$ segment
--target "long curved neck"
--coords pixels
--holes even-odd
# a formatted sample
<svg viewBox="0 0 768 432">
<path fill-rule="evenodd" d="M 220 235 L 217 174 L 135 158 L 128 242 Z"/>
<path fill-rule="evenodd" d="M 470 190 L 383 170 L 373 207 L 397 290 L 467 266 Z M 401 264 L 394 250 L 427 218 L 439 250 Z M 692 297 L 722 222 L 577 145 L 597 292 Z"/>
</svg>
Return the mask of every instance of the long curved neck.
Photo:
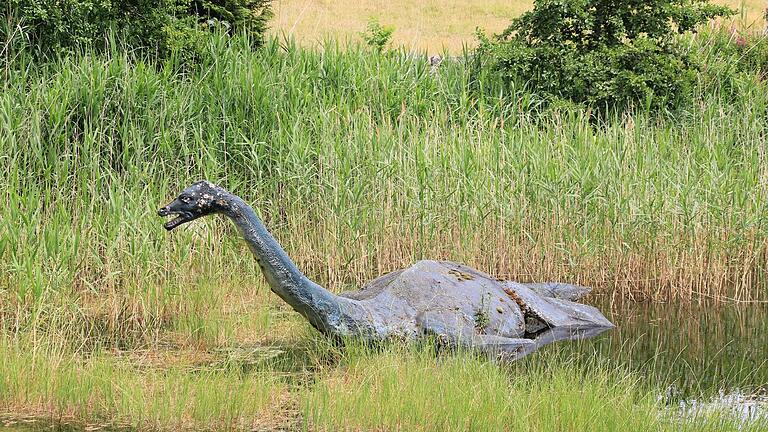
<svg viewBox="0 0 768 432">
<path fill-rule="evenodd" d="M 279 244 L 267 230 L 252 208 L 237 196 L 231 195 L 228 200 L 229 208 L 224 214 L 231 218 L 248 244 L 266 278 L 271 290 L 307 319 L 318 330 L 325 332 L 334 327 L 334 323 L 340 318 L 339 301 L 338 297 L 310 280 L 299 270 Z"/>
</svg>

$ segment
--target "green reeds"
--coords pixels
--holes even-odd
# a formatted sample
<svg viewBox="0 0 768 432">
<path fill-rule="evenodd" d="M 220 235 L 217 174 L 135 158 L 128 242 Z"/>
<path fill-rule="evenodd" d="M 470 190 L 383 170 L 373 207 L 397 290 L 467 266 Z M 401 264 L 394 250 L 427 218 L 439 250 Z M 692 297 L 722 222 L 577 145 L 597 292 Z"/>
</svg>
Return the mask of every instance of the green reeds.
<svg viewBox="0 0 768 432">
<path fill-rule="evenodd" d="M 715 44 L 695 40 L 690 47 L 709 59 L 694 106 L 673 115 L 638 112 L 597 121 L 586 112 L 572 109 L 547 109 L 522 89 L 503 89 L 492 82 L 476 82 L 463 61 L 447 60 L 431 75 L 426 58 L 403 53 L 378 55 L 353 46 L 343 50 L 330 41 L 320 50 L 301 49 L 289 41 L 271 40 L 260 52 L 251 52 L 247 40 L 234 38 L 228 46 L 215 38 L 201 67 L 183 70 L 172 62 L 157 65 L 118 51 L 104 57 L 81 52 L 40 65 L 20 54 L 4 60 L 0 112 L 0 334 L 4 337 L 0 404 L 84 409 L 83 415 L 125 419 L 133 424 L 173 427 L 172 417 L 198 424 L 228 427 L 253 415 L 244 407 L 265 406 L 266 394 L 281 393 L 284 384 L 269 377 L 291 368 L 311 374 L 324 362 L 299 351 L 274 361 L 263 378 L 233 372 L 143 371 L 126 367 L 111 354 L 125 350 L 189 350 L 206 353 L 228 344 L 306 342 L 305 326 L 264 288 L 256 265 L 228 222 L 214 218 L 198 221 L 169 235 L 154 212 L 191 182 L 206 177 L 250 201 L 307 276 L 335 291 L 356 287 L 377 275 L 425 258 L 460 260 L 501 277 L 527 281 L 556 280 L 591 285 L 598 294 L 634 299 L 748 301 L 766 300 L 766 179 L 765 124 L 768 93 L 758 75 L 729 69 Z M 447 371 L 458 374 L 468 387 L 475 378 L 488 389 L 478 403 L 516 408 L 515 400 L 535 402 L 536 395 L 523 396 L 501 369 L 471 360 L 447 360 Z M 307 411 L 319 426 L 338 425 L 347 409 L 382 396 L 350 394 L 348 400 L 332 401 L 341 372 L 328 371 L 316 391 L 309 386 L 307 399 L 329 404 Z M 646 396 L 623 395 L 630 385 L 598 372 L 583 390 L 599 390 L 617 404 L 611 418 L 624 422 L 622 408 L 635 404 L 647 409 Z M 441 370 L 407 369 L 427 362 L 419 356 L 397 360 L 392 354 L 382 357 L 417 388 L 421 379 L 450 384 Z M 577 400 L 567 366 L 552 382 L 521 382 Z M 431 419 L 424 406 L 398 420 L 398 406 L 382 411 L 380 421 L 395 426 Z M 494 427 L 496 420 L 447 416 L 445 425 Z M 184 388 L 203 393 L 180 408 L 156 392 L 188 394 Z M 223 396 L 231 383 L 238 399 L 231 403 Z M 350 369 L 364 376 L 369 359 Z M 91 401 L 84 391 L 92 387 L 101 391 Z M 514 420 L 535 426 L 537 419 L 524 417 Z M 460 405 L 450 398 L 438 410 Z M 86 382 L 66 381 L 77 372 Z M 382 383 L 395 378 L 380 370 Z M 520 397 L 511 401 L 507 389 Z"/>
<path fill-rule="evenodd" d="M 285 406 L 287 387 L 275 374 L 255 373 L 244 374 L 237 370 L 193 369 L 178 366 L 146 367 L 153 359 L 136 355 L 122 358 L 104 353 L 96 353 L 88 359 L 80 359 L 57 347 L 2 340 L 0 344 L 0 402 L 4 413 L 31 414 L 93 424 L 133 426 L 142 429 L 229 429 L 248 428 L 259 422 L 279 423 Z"/>
<path fill-rule="evenodd" d="M 747 76 L 729 77 L 747 89 L 732 100 L 707 81 L 695 107 L 673 119 L 640 113 L 594 122 L 583 111 L 541 111 L 535 99 L 522 91 L 489 97 L 491 90 L 471 93 L 470 74 L 462 62 L 448 61 L 432 76 L 422 58 L 406 55 L 379 56 L 354 47 L 344 51 L 329 42 L 321 52 L 273 42 L 256 54 L 235 41 L 227 50 L 213 43 L 210 63 L 183 74 L 173 74 L 173 66 L 158 69 L 124 53 L 104 58 L 83 54 L 17 70 L 4 82 L 0 103 L 0 153 L 3 159 L 0 193 L 7 203 L 0 232 L 0 254 L 6 292 L 20 300 L 40 299 L 45 291 L 125 289 L 132 281 L 144 280 L 147 287 L 179 278 L 195 264 L 207 269 L 255 269 L 224 223 L 205 221 L 168 238 L 153 216 L 155 209 L 192 181 L 204 177 L 222 184 L 256 206 L 280 240 L 311 277 L 333 288 L 356 283 L 423 257 L 459 259 L 501 276 L 527 280 L 559 279 L 594 286 L 597 292 L 637 298 L 694 300 L 704 298 L 764 300 L 765 208 L 763 135 L 766 101 L 763 83 Z"/>
<path fill-rule="evenodd" d="M 641 385 L 640 378 L 627 371 L 598 359 L 580 365 L 565 356 L 550 352 L 538 355 L 535 360 L 509 366 L 495 364 L 467 353 L 437 356 L 432 350 L 390 347 L 381 352 L 357 347 L 346 351 L 339 366 L 324 374 L 314 388 L 305 394 L 304 403 L 308 430 L 425 431 L 519 431 L 603 431 L 760 430 L 768 425 L 764 419 L 747 423 L 721 412 L 681 415 L 677 406 L 663 407 L 657 392 Z"/>
</svg>

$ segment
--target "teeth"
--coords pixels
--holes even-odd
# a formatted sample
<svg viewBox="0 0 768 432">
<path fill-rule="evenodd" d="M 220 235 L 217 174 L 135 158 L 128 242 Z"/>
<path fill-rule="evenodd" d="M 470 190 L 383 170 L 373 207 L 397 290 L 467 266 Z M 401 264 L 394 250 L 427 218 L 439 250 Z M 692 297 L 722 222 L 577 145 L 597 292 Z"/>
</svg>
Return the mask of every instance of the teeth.
<svg viewBox="0 0 768 432">
<path fill-rule="evenodd" d="M 163 225 L 165 229 L 170 231 L 180 225 L 195 219 L 195 217 L 190 212 L 182 211 L 173 211 L 162 209 L 158 212 L 162 216 L 170 216 L 175 215 L 175 218 L 167 222 Z"/>
<path fill-rule="evenodd" d="M 180 215 L 175 218 L 171 220 L 164 224 L 164 227 L 169 230 L 173 229 L 174 228 L 184 222 L 187 219 L 182 215 Z"/>
</svg>

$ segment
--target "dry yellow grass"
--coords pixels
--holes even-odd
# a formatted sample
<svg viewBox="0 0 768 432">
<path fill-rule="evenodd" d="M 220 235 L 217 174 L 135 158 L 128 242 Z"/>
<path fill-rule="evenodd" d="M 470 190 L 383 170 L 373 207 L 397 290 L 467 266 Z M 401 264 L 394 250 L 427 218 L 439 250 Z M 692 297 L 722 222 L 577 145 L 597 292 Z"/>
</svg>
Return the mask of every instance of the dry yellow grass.
<svg viewBox="0 0 768 432">
<path fill-rule="evenodd" d="M 429 0 L 393 0 L 385 2 L 370 0 L 274 0 L 275 17 L 272 26 L 272 32 L 289 34 L 305 44 L 315 43 L 331 36 L 336 37 L 357 39 L 371 18 L 377 18 L 382 24 L 395 27 L 394 43 L 410 49 L 435 53 L 444 51 L 459 52 L 464 44 L 474 45 L 474 33 L 477 26 L 489 32 L 499 32 L 508 25 L 511 17 L 517 16 L 531 7 L 533 2 L 529 0 L 473 0 L 467 1 L 449 0 L 445 1 Z M 719 0 L 718 3 L 726 4 L 740 11 L 739 21 L 741 26 L 763 26 L 762 15 L 766 5 L 763 0 Z"/>
</svg>

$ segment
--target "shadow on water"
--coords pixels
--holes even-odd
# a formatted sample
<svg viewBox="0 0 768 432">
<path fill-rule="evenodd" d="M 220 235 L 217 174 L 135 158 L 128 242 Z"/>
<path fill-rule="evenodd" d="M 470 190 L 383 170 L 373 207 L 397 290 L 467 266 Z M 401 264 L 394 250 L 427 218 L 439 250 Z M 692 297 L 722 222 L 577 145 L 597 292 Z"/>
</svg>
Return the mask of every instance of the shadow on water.
<svg viewBox="0 0 768 432">
<path fill-rule="evenodd" d="M 574 354 L 574 358 L 587 360 L 596 355 L 635 372 L 655 388 L 668 389 L 665 397 L 675 400 L 734 392 L 762 394 L 768 391 L 768 304 L 734 305 L 688 305 L 628 303 L 599 306 L 618 327 L 594 339 L 557 345 L 557 349 Z"/>
</svg>

